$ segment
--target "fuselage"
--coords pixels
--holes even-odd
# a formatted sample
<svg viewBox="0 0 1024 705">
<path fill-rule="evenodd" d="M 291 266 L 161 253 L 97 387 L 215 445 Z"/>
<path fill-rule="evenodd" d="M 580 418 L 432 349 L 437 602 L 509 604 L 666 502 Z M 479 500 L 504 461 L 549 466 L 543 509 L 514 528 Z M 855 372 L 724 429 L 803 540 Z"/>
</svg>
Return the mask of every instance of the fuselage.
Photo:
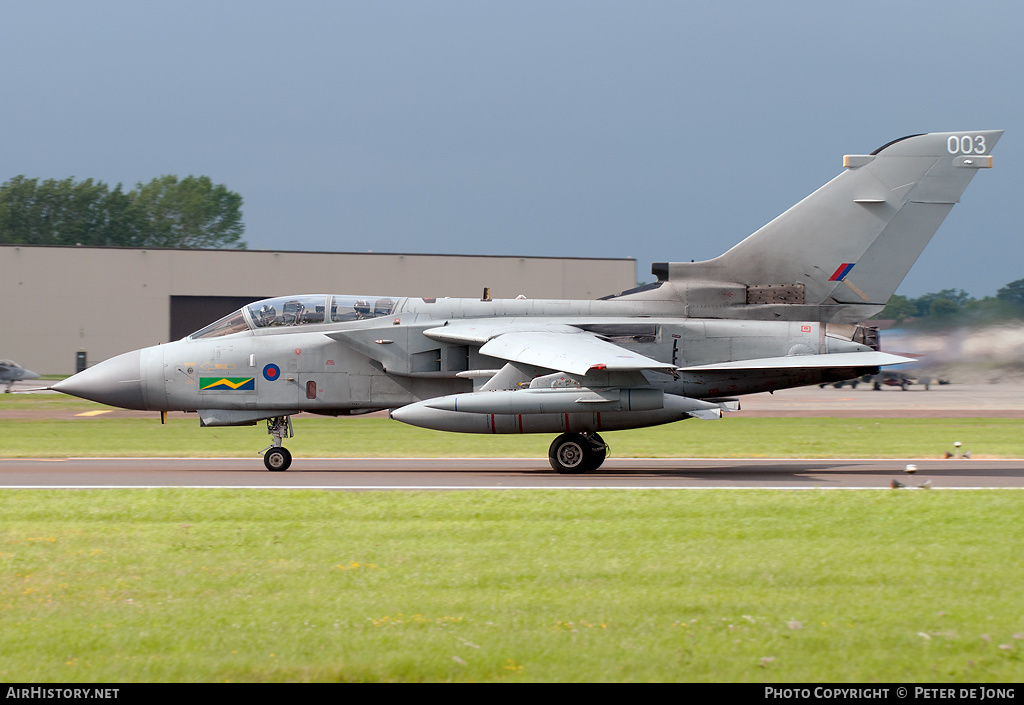
<svg viewBox="0 0 1024 705">
<path fill-rule="evenodd" d="M 299 412 L 339 415 L 403 406 L 428 399 L 469 392 L 507 363 L 480 353 L 480 345 L 460 345 L 437 341 L 423 332 L 454 322 L 479 321 L 481 325 L 499 319 L 512 325 L 542 326 L 555 323 L 592 332 L 616 345 L 677 368 L 724 361 L 792 355 L 869 350 L 867 346 L 851 340 L 854 328 L 814 322 L 695 319 L 681 316 L 674 302 L 612 299 L 595 301 L 434 299 L 307 295 L 258 301 L 184 339 L 117 356 L 55 386 L 60 391 L 127 408 L 166 411 L 198 411 L 207 425 L 228 425 Z M 667 394 L 699 399 L 733 396 L 848 378 L 849 370 L 822 370 L 816 374 L 803 371 L 728 372 L 643 372 L 643 385 Z"/>
</svg>

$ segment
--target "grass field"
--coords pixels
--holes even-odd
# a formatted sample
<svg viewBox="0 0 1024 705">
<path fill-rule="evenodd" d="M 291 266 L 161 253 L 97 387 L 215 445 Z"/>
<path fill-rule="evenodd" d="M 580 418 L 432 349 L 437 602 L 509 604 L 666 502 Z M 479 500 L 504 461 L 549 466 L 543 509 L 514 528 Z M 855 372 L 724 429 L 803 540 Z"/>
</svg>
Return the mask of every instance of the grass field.
<svg viewBox="0 0 1024 705">
<path fill-rule="evenodd" d="M 616 682 L 1018 682 L 1024 677 L 1024 601 L 1021 597 L 1024 493 L 1015 490 L 958 492 L 584 491 L 357 492 L 151 489 L 147 490 L 8 490 L 0 493 L 0 681 L 61 683 L 349 681 Z M 982 419 L 745 419 L 736 415 L 717 422 L 697 422 L 606 434 L 615 457 L 939 457 L 958 439 L 978 457 L 1024 457 L 1022 421 Z M 268 442 L 264 427 L 199 429 L 195 419 L 150 420 L 79 417 L 57 420 L 38 415 L 0 420 L 5 456 L 252 456 Z M 302 456 L 545 456 L 549 436 L 465 436 L 424 431 L 379 418 L 328 419 L 298 417 L 290 449 Z M 45 408 L 61 412 L 98 409 L 94 404 L 64 401 Z M 0 411 L 21 410 L 3 399 Z"/>
<path fill-rule="evenodd" d="M 680 457 L 939 458 L 958 441 L 976 457 L 1024 458 L 1024 419 L 908 419 L 746 418 L 734 416 L 715 421 L 692 420 L 659 427 L 605 433 L 613 457 Z M 265 427 L 200 428 L 196 419 L 179 416 L 162 426 L 158 420 L 87 417 L 61 420 L 7 419 L 0 421 L 4 436 L 0 457 L 148 457 L 171 456 L 198 457 L 253 457 L 270 442 Z M 553 434 L 507 435 L 494 436 L 444 433 L 411 427 L 385 418 L 329 418 L 299 416 L 294 419 L 296 436 L 285 443 L 296 457 L 545 457 Z"/>
<path fill-rule="evenodd" d="M 1024 494 L 1013 491 L 941 492 L 605 491 L 555 492 L 375 493 L 194 490 L 66 491 L 6 491 L 0 513 L 0 610 L 4 626 L 0 680 L 20 682 L 420 681 L 1017 682 L 1024 676 L 1024 606 L 1021 599 Z"/>
</svg>

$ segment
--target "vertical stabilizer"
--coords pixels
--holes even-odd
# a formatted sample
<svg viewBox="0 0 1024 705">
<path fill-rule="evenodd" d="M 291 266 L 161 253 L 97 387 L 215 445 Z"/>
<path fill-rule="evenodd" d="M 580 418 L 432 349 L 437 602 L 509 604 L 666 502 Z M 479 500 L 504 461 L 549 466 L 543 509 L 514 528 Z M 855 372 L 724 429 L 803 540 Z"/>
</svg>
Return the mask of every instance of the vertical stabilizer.
<svg viewBox="0 0 1024 705">
<path fill-rule="evenodd" d="M 716 282 L 746 289 L 747 300 L 732 303 L 750 305 L 817 307 L 820 320 L 829 320 L 831 312 L 844 311 L 842 317 L 851 317 L 851 311 L 871 315 L 887 302 L 979 168 L 992 167 L 991 151 L 1003 131 L 968 131 L 916 135 L 896 140 L 867 155 L 847 155 L 844 159 L 844 172 L 722 255 L 704 262 L 656 265 L 656 274 L 672 283 L 685 301 L 688 284 L 699 281 L 704 288 Z"/>
</svg>

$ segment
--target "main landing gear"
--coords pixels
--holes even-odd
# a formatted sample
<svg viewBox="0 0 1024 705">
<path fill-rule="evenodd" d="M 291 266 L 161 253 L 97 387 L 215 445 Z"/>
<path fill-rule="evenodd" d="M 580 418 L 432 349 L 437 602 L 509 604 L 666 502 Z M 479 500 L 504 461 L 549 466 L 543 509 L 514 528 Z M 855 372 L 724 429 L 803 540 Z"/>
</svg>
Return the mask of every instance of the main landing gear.
<svg viewBox="0 0 1024 705">
<path fill-rule="evenodd" d="M 608 448 L 602 438 L 596 433 L 564 433 L 554 439 L 549 449 L 549 461 L 553 469 L 557 472 L 565 474 L 576 474 L 596 470 L 605 460 Z"/>
<path fill-rule="evenodd" d="M 282 446 L 282 439 L 286 437 L 290 438 L 294 436 L 290 416 L 273 417 L 267 420 L 268 434 L 273 436 L 272 444 L 263 450 L 265 467 L 271 471 L 286 471 L 291 463 L 292 457 L 290 452 Z"/>
</svg>

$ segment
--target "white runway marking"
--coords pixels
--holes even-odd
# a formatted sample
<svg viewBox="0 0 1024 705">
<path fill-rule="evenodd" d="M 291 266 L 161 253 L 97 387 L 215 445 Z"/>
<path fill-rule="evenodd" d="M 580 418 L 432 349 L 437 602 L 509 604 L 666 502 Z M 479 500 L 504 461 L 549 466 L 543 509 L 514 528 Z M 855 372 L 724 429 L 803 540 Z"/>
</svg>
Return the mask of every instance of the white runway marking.
<svg viewBox="0 0 1024 705">
<path fill-rule="evenodd" d="M 575 486 L 571 487 L 541 486 L 447 485 L 298 485 L 278 486 L 254 485 L 7 485 L 0 489 L 28 489 L 41 490 L 64 489 L 225 489 L 236 490 L 498 490 L 504 491 L 525 490 L 560 490 L 564 491 L 617 490 L 646 490 L 651 491 L 680 490 L 739 490 L 810 491 L 839 490 L 896 491 L 889 487 L 773 487 L 733 486 L 669 487 L 635 486 Z M 963 490 L 1024 489 L 1013 487 L 932 487 L 927 491 Z M 900 491 L 926 489 L 906 485 Z"/>
</svg>

